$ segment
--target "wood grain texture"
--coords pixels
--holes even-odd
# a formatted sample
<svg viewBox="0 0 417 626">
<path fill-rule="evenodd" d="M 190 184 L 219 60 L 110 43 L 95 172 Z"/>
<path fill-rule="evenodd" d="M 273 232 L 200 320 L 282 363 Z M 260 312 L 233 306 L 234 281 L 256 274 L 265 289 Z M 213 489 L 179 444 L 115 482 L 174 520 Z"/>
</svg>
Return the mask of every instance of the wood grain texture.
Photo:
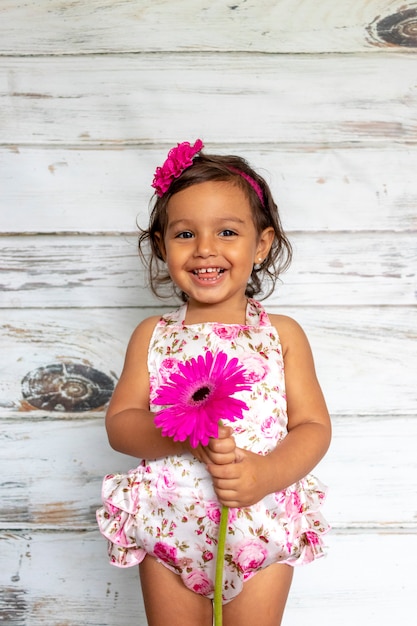
<svg viewBox="0 0 417 626">
<path fill-rule="evenodd" d="M 179 54 L 147 54 L 127 56 L 3 58 L 0 67 L 0 144 L 96 146 L 147 143 L 175 145 L 177 141 L 200 136 L 215 143 L 274 143 L 321 144 L 360 141 L 372 145 L 390 142 L 417 142 L 417 124 L 414 113 L 417 103 L 417 91 L 414 79 L 415 58 L 409 54 L 385 54 L 382 63 L 378 55 L 323 55 L 318 59 L 307 55 L 215 54 L 196 53 L 185 58 Z"/>
<path fill-rule="evenodd" d="M 157 301 L 146 287 L 145 273 L 138 257 L 136 236 L 109 236 L 84 236 L 2 237 L 2 266 L 0 307 L 90 307 L 155 306 Z M 283 284 L 277 287 L 271 302 L 288 306 L 317 304 L 323 305 L 389 305 L 394 302 L 402 306 L 416 304 L 416 280 L 417 252 L 414 233 L 355 233 L 301 233 L 292 233 L 291 239 L 294 249 L 293 263 L 288 272 L 282 276 Z"/>
<path fill-rule="evenodd" d="M 146 626 L 136 567 L 123 571 L 107 564 L 105 543 L 97 532 L 49 533 L 44 532 L 6 533 L 0 534 L 0 544 L 2 548 L 2 567 L 0 571 L 0 616 L 8 626 L 81 626 L 131 626 L 133 619 L 136 626 Z M 283 626 L 296 626 L 307 622 L 324 626 L 349 626 L 353 623 L 390 626 L 398 621 L 409 621 L 415 609 L 415 586 L 410 555 L 417 551 L 417 535 L 383 533 L 333 534 L 328 536 L 329 553 L 327 557 L 310 565 L 296 569 Z"/>
<path fill-rule="evenodd" d="M 417 370 L 416 331 L 416 311 L 414 307 L 296 307 L 282 307 L 267 301 L 266 308 L 273 313 L 284 313 L 296 318 L 306 331 L 313 349 L 319 377 L 332 415 L 388 415 L 414 414 L 417 401 L 415 374 Z M 160 310 L 156 307 L 152 309 L 106 309 L 52 310 L 14 309 L 0 311 L 0 340 L 2 351 L 9 358 L 0 360 L 0 406 L 2 415 L 25 420 L 27 415 L 41 417 L 48 413 L 26 405 L 22 400 L 21 382 L 28 372 L 45 365 L 65 362 L 80 363 L 91 366 L 116 379 L 120 373 L 129 336 L 141 319 Z"/>
<path fill-rule="evenodd" d="M 113 452 L 109 447 L 102 418 L 89 417 L 82 419 L 47 419 L 33 420 L 28 416 L 20 421 L 2 419 L 3 429 L 0 439 L 2 450 L 0 461 L 0 528 L 12 530 L 39 529 L 79 530 L 96 527 L 95 511 L 100 505 L 101 482 L 104 475 L 137 467 L 138 460 Z M 333 418 L 334 438 L 330 452 L 313 473 L 331 488 L 324 509 L 325 515 L 335 529 L 346 530 L 350 528 L 398 531 L 402 529 L 417 531 L 415 494 L 417 490 L 417 462 L 415 456 L 415 442 L 417 434 L 417 421 L 415 417 L 397 415 L 390 417 L 374 416 Z"/>
<path fill-rule="evenodd" d="M 386 42 L 376 28 L 382 18 L 398 14 L 405 8 L 401 1 L 375 0 L 354 0 L 346 4 L 335 4 L 327 0 L 318 3 L 313 0 L 294 1 L 280 0 L 237 1 L 233 3 L 198 0 L 184 0 L 175 4 L 161 0 L 155 0 L 151 3 L 140 0 L 102 0 L 93 3 L 75 2 L 68 3 L 57 0 L 42 0 L 29 5 L 23 2 L 3 1 L 0 14 L 0 52 L 4 54 L 81 54 L 114 52 L 118 53 L 152 51 L 177 51 L 204 50 L 281 53 L 357 52 L 375 49 L 378 44 L 383 49 Z M 391 40 L 391 45 L 407 45 L 409 38 L 404 37 Z"/>
<path fill-rule="evenodd" d="M 284 226 L 290 231 L 349 231 L 414 230 L 417 224 L 417 190 L 415 182 L 417 167 L 417 150 L 412 146 L 392 143 L 376 148 L 353 144 L 348 147 L 333 145 L 316 146 L 296 145 L 282 145 L 277 137 L 277 144 L 229 145 L 207 143 L 206 152 L 242 154 L 266 178 L 278 203 Z M 150 186 L 156 166 L 163 162 L 168 148 L 141 145 L 136 147 L 105 149 L 28 148 L 20 147 L 0 149 L 0 232 L 74 232 L 131 232 L 136 230 L 136 220 L 145 225 L 152 191 Z"/>
</svg>

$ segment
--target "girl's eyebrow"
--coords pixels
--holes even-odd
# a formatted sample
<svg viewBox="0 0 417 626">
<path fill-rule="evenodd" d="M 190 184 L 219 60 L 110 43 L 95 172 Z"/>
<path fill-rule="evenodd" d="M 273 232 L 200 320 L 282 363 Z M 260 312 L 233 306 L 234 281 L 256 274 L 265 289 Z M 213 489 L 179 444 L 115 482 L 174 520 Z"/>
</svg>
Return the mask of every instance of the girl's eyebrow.
<svg viewBox="0 0 417 626">
<path fill-rule="evenodd" d="M 171 221 L 173 222 L 168 222 L 168 229 L 176 227 L 179 225 L 183 225 L 186 226 L 194 223 L 194 220 L 185 218 L 183 219 L 179 219 Z M 216 219 L 217 223 L 231 222 L 239 224 L 244 224 L 246 220 L 236 217 L 223 217 Z"/>
</svg>

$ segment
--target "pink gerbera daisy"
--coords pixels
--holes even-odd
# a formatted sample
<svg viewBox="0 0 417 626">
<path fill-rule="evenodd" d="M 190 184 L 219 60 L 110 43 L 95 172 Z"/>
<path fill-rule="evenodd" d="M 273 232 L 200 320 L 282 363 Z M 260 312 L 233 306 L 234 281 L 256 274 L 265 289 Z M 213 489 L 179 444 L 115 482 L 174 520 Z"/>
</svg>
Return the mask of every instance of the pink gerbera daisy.
<svg viewBox="0 0 417 626">
<path fill-rule="evenodd" d="M 246 371 L 236 358 L 228 359 L 227 354 L 221 351 L 214 354 L 208 351 L 204 356 L 201 355 L 178 365 L 179 371 L 172 374 L 167 382 L 157 389 L 153 404 L 166 406 L 155 414 L 155 424 L 162 429 L 162 435 L 172 437 L 176 441 L 185 441 L 188 437 L 191 445 L 194 449 L 198 444 L 207 445 L 210 437 L 217 437 L 219 420 L 225 419 L 231 421 L 243 418 L 242 411 L 248 409 L 246 403 L 239 399 L 232 397 L 236 392 L 251 389 L 246 376 Z"/>
</svg>

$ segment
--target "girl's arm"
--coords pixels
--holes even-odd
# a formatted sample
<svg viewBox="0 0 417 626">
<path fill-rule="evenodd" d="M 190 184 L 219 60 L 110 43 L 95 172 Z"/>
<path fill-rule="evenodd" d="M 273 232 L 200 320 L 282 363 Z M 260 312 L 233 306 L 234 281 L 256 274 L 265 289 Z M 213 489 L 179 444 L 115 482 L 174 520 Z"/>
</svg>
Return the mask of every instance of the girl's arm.
<svg viewBox="0 0 417 626">
<path fill-rule="evenodd" d="M 271 315 L 270 318 L 280 335 L 284 358 L 288 414 L 288 435 L 268 456 L 261 456 L 235 447 L 235 463 L 229 461 L 233 448 L 233 438 L 224 434 L 223 438 L 210 440 L 209 449 L 210 460 L 208 468 L 212 476 L 216 492 L 221 503 L 233 507 L 248 506 L 257 502 L 267 494 L 282 490 L 304 477 L 316 466 L 328 449 L 331 437 L 331 423 L 323 395 L 317 379 L 311 350 L 307 339 L 301 327 L 292 319 L 284 316 Z"/>
<path fill-rule="evenodd" d="M 106 418 L 106 426 L 109 442 L 112 448 L 125 454 L 140 458 L 146 458 L 150 459 L 163 457 L 172 454 L 177 454 L 183 452 L 184 444 L 174 442 L 171 438 L 161 436 L 161 430 L 156 428 L 153 421 L 153 415 L 149 410 L 149 377 L 147 364 L 149 343 L 154 329 L 159 317 L 155 316 L 143 321 L 135 330 L 130 340 L 127 350 L 123 370 L 108 407 Z"/>
</svg>

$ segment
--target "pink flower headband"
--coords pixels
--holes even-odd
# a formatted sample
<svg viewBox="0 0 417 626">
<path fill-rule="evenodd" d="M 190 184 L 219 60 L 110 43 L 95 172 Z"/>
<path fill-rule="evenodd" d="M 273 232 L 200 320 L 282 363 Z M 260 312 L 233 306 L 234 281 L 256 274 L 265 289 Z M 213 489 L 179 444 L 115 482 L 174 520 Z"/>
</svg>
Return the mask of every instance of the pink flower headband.
<svg viewBox="0 0 417 626">
<path fill-rule="evenodd" d="M 168 154 L 167 158 L 162 166 L 156 169 L 152 185 L 156 190 L 157 196 L 162 197 L 168 190 L 174 178 L 178 178 L 184 170 L 191 166 L 193 162 L 193 158 L 204 146 L 201 139 L 197 139 L 193 147 L 189 142 L 184 142 L 171 149 Z"/>
<path fill-rule="evenodd" d="M 189 142 L 182 142 L 170 150 L 166 159 L 162 167 L 157 167 L 153 178 L 152 186 L 156 191 L 157 197 L 162 197 L 168 190 L 173 180 L 181 175 L 183 171 L 192 165 L 194 156 L 201 151 L 204 145 L 201 139 L 197 139 L 192 147 Z M 260 186 L 251 176 L 240 170 L 233 167 L 229 167 L 230 171 L 237 173 L 241 176 L 249 183 L 256 193 L 263 207 L 265 206 L 262 191 Z"/>
<path fill-rule="evenodd" d="M 229 166 L 229 170 L 238 174 L 242 177 L 249 183 L 256 193 L 261 203 L 262 207 L 265 207 L 265 205 L 261 188 L 257 182 L 249 175 L 242 171 L 236 168 Z"/>
</svg>

